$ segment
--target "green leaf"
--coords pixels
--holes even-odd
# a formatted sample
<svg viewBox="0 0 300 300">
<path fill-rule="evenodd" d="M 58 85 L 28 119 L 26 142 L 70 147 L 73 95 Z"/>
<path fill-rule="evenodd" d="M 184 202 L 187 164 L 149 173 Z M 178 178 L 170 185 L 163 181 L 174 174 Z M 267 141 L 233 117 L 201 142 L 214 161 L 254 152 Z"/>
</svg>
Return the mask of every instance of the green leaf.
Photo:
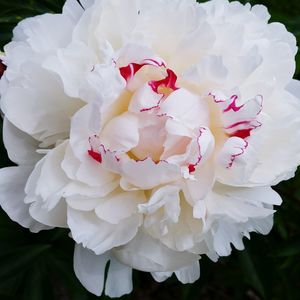
<svg viewBox="0 0 300 300">
<path fill-rule="evenodd" d="M 12 251 L 6 251 L 5 253 L 1 253 L 0 258 L 1 263 L 0 274 L 0 280 L 17 274 L 21 271 L 24 271 L 30 267 L 33 263 L 47 251 L 51 248 L 51 245 L 32 245 L 28 246 L 21 247 Z"/>
<path fill-rule="evenodd" d="M 300 239 L 298 238 L 299 239 L 290 242 L 285 245 L 283 246 L 285 247 L 280 247 L 277 251 L 277 256 L 281 257 L 285 257 L 294 256 L 300 254 Z"/>
<path fill-rule="evenodd" d="M 242 270 L 243 268 L 245 278 L 248 284 L 252 286 L 256 291 L 260 293 L 263 298 L 266 298 L 266 292 L 262 283 L 261 279 L 254 262 L 253 261 L 248 251 L 246 250 L 245 250 L 239 253 L 239 260 L 241 264 Z"/>
</svg>

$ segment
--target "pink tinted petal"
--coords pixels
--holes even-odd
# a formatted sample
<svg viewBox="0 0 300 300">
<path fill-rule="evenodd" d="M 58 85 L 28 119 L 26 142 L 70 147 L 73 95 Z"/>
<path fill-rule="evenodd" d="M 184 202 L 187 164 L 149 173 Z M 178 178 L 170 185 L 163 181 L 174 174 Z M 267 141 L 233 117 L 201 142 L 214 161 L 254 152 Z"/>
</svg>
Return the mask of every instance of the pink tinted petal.
<svg viewBox="0 0 300 300">
<path fill-rule="evenodd" d="M 158 108 L 163 96 L 160 94 L 155 93 L 152 89 L 148 84 L 145 84 L 135 92 L 130 102 L 129 107 L 129 111 L 137 113 L 147 111 L 156 108 Z"/>
<path fill-rule="evenodd" d="M 129 151 L 137 145 L 139 141 L 138 120 L 137 116 L 133 114 L 125 112 L 121 115 L 114 118 L 107 124 L 101 132 L 99 138 L 102 144 L 109 149 L 113 151 L 124 152 Z"/>
<path fill-rule="evenodd" d="M 182 88 L 177 90 L 172 93 L 161 103 L 160 108 L 159 114 L 166 115 L 181 123 L 185 124 L 186 127 L 194 129 L 198 127 L 208 125 L 208 121 L 209 117 L 207 104 L 197 95 L 192 93 L 185 89 Z"/>
</svg>

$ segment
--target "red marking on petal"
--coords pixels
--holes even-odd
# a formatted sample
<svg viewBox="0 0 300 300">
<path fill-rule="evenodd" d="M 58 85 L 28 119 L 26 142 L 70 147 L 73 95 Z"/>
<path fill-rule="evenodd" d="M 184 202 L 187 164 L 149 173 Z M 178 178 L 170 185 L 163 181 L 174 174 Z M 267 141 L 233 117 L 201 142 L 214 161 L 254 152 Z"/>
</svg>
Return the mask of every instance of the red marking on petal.
<svg viewBox="0 0 300 300">
<path fill-rule="evenodd" d="M 162 86 L 168 88 L 172 89 L 174 91 L 178 89 L 178 87 L 176 87 L 177 76 L 176 75 L 172 70 L 168 69 L 167 70 L 167 75 L 164 79 L 156 81 L 151 81 L 148 83 L 152 89 L 155 93 L 159 93 L 158 89 Z"/>
<path fill-rule="evenodd" d="M 196 169 L 194 164 L 190 164 L 189 166 L 188 164 L 189 173 L 191 173 L 195 172 Z"/>
<path fill-rule="evenodd" d="M 227 167 L 226 168 L 228 169 L 232 167 L 234 162 L 236 158 L 242 155 L 243 155 L 249 144 L 248 143 L 245 139 L 244 142 L 245 143 L 243 148 L 238 148 L 242 151 L 239 153 L 231 155 L 231 160 Z"/>
<path fill-rule="evenodd" d="M 152 88 L 153 92 L 157 93 L 158 94 L 162 94 L 162 97 L 155 106 L 150 107 L 141 109 L 140 112 L 144 112 L 153 110 L 158 109 L 160 109 L 160 105 L 163 100 L 166 99 L 166 95 L 158 90 L 160 89 L 158 88 L 163 87 L 168 88 L 174 91 L 179 89 L 180 88 L 176 87 L 177 77 L 175 73 L 172 70 L 168 69 L 167 70 L 167 75 L 164 79 L 156 81 L 149 81 L 148 83 L 151 88 Z"/>
<path fill-rule="evenodd" d="M 244 125 L 244 128 L 242 128 L 238 129 L 233 132 L 229 133 L 226 134 L 231 137 L 239 137 L 243 139 L 244 139 L 250 136 L 251 135 L 251 131 L 263 125 L 259 122 L 255 120 L 250 120 L 252 121 L 243 121 L 237 122 L 225 128 L 225 130 L 232 129 L 239 126 Z"/>
<path fill-rule="evenodd" d="M 217 103 L 222 103 L 226 101 L 227 100 L 222 99 L 218 99 L 216 95 L 215 95 L 210 92 L 208 95 L 209 96 L 213 97 L 214 102 Z"/>
<path fill-rule="evenodd" d="M 0 79 L 1 79 L 7 67 L 6 68 L 6 64 L 5 66 L 0 58 Z"/>
<path fill-rule="evenodd" d="M 251 121 L 246 121 L 247 120 L 243 121 L 240 121 L 233 124 L 225 128 L 226 129 L 231 129 L 238 126 L 243 125 L 247 125 L 251 124 Z"/>
<path fill-rule="evenodd" d="M 203 132 L 207 129 L 202 127 L 202 128 L 199 129 L 199 134 L 197 138 L 198 151 L 199 153 L 198 158 L 196 162 L 192 164 L 192 163 L 188 165 L 189 173 L 191 173 L 195 172 L 197 166 L 200 162 L 202 159 L 201 151 L 201 147 L 199 141 L 199 140 L 201 137 L 203 133 Z"/>
<path fill-rule="evenodd" d="M 128 82 L 144 65 L 142 64 L 132 63 L 127 66 L 119 68 L 121 76 Z"/>
<path fill-rule="evenodd" d="M 89 141 L 91 148 L 92 149 L 88 150 L 88 154 L 95 160 L 100 163 L 102 163 L 104 154 L 104 158 L 106 153 L 109 152 L 114 154 L 115 158 L 119 163 L 120 159 L 120 158 L 116 156 L 115 151 L 112 151 L 108 149 L 102 144 L 98 136 L 97 135 L 93 135 L 95 136 L 89 137 Z M 103 152 L 102 154 L 101 150 L 102 148 Z M 97 149 L 96 151 L 94 150 Z"/>
<path fill-rule="evenodd" d="M 95 151 L 91 149 L 92 150 L 88 150 L 88 154 L 95 160 L 100 163 L 102 163 L 102 155 L 100 153 L 96 152 Z"/>
<path fill-rule="evenodd" d="M 165 64 L 163 62 L 159 63 L 159 62 L 153 59 L 146 59 L 139 63 L 130 63 L 129 65 L 119 68 L 120 73 L 121 75 L 126 81 L 127 82 L 134 77 L 135 74 L 143 67 L 149 65 L 151 65 L 159 67 L 164 66 L 165 68 Z"/>
<path fill-rule="evenodd" d="M 239 137 L 243 139 L 247 138 L 248 136 L 249 138 L 251 131 L 255 128 L 247 128 L 249 129 L 244 129 L 238 130 L 230 135 L 230 137 Z"/>
<path fill-rule="evenodd" d="M 236 105 L 236 101 L 238 97 L 235 95 L 233 95 L 233 97 L 232 95 L 230 99 L 233 101 L 228 105 L 228 107 L 223 110 L 224 113 L 229 111 L 232 110 L 235 112 L 237 112 L 245 105 L 238 106 Z"/>
<path fill-rule="evenodd" d="M 163 98 L 163 96 L 159 101 L 157 105 L 147 108 L 144 108 L 139 111 L 141 112 L 145 112 L 157 109 L 157 110 L 160 109 L 160 104 Z"/>
</svg>

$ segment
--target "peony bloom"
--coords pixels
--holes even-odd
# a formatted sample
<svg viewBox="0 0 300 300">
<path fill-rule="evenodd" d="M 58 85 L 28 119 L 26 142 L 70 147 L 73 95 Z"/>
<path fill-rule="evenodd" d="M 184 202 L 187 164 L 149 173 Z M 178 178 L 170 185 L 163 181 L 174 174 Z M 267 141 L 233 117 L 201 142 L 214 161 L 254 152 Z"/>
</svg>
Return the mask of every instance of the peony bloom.
<svg viewBox="0 0 300 300">
<path fill-rule="evenodd" d="M 1 108 L 5 116 L 3 137 L 10 159 L 19 166 L 0 170 L 0 203 L 11 219 L 34 232 L 55 227 L 69 228 L 75 243 L 74 270 L 81 283 L 92 293 L 117 297 L 132 291 L 131 269 L 150 272 L 156 281 L 163 281 L 174 273 L 182 283 L 193 283 L 200 275 L 199 260 L 202 254 L 214 261 L 230 254 L 232 245 L 239 250 L 243 249 L 243 236 L 250 238 L 249 232 L 268 233 L 272 228 L 274 205 L 280 205 L 282 198 L 270 187 L 293 176 L 300 159 L 300 83 L 292 79 L 295 68 L 296 40 L 280 23 L 267 24 L 270 17 L 264 5 L 251 6 L 225 0 L 215 0 L 202 4 L 189 0 L 80 0 L 67 0 L 62 14 L 47 14 L 23 20 L 15 29 L 13 40 L 5 48 L 1 59 L 7 68 L 1 79 Z M 105 266 L 110 261 L 107 280 L 104 281 Z"/>
</svg>

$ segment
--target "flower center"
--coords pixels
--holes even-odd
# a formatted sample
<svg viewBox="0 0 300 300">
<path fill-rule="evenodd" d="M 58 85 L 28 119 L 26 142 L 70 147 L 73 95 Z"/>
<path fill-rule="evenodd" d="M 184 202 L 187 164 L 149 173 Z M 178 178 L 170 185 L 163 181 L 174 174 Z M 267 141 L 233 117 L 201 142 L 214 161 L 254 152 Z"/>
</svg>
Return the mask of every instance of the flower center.
<svg viewBox="0 0 300 300">
<path fill-rule="evenodd" d="M 119 115 L 115 115 L 105 123 L 99 135 L 90 140 L 91 148 L 88 153 L 95 160 L 102 164 L 103 157 L 107 152 L 114 153 L 113 157 L 118 161 L 129 160 L 140 162 L 150 159 L 156 164 L 163 162 L 174 164 L 184 169 L 189 173 L 193 173 L 205 155 L 211 155 L 213 149 L 216 145 L 216 151 L 222 151 L 229 139 L 232 149 L 224 151 L 230 154 L 225 165 L 230 169 L 236 158 L 245 152 L 248 145 L 247 139 L 253 130 L 262 124 L 256 120 L 261 110 L 262 100 L 260 96 L 250 100 L 241 106 L 237 105 L 237 95 L 228 98 L 212 93 L 203 97 L 179 86 L 177 80 L 177 75 L 162 62 L 147 58 L 140 63 L 132 63 L 119 69 L 121 75 L 126 82 L 126 102 L 122 101 L 122 108 Z"/>
</svg>

